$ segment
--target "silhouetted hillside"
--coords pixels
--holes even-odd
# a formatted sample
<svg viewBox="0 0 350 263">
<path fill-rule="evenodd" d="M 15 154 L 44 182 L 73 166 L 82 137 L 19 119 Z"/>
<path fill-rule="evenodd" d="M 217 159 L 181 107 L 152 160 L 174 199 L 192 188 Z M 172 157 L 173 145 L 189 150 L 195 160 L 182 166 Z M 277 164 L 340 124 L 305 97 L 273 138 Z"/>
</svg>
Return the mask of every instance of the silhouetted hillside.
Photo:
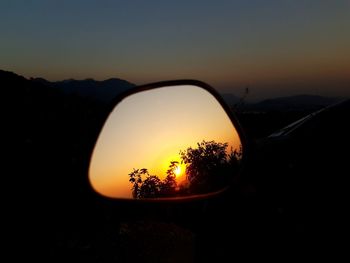
<svg viewBox="0 0 350 263">
<path fill-rule="evenodd" d="M 0 85 L 3 95 L 3 99 L 9 106 L 6 110 L 6 116 L 9 116 L 9 123 L 3 123 L 3 127 L 9 132 L 9 136 L 3 138 L 11 145 L 10 152 L 6 152 L 6 156 L 11 152 L 11 163 L 6 162 L 9 167 L 4 185 L 12 186 L 16 188 L 9 197 L 16 196 L 16 200 L 20 200 L 21 204 L 15 205 L 17 211 L 26 211 L 26 213 L 18 215 L 18 218 L 26 218 L 27 227 L 35 229 L 36 224 L 42 224 L 41 219 L 48 215 L 56 217 L 63 225 L 78 223 L 69 221 L 68 215 L 83 213 L 84 209 L 93 208 L 82 192 L 84 191 L 81 186 L 87 183 L 86 179 L 88 162 L 94 141 L 94 137 L 103 120 L 105 107 L 103 103 L 93 99 L 65 93 L 55 88 L 45 85 L 44 82 L 32 81 L 8 71 L 0 71 Z M 31 219 L 37 221 L 32 223 Z M 63 213 L 63 209 L 68 213 Z"/>
<path fill-rule="evenodd" d="M 32 81 L 42 83 L 48 86 L 56 88 L 62 91 L 67 94 L 75 94 L 80 96 L 93 98 L 105 102 L 107 102 L 114 98 L 116 95 L 121 93 L 135 86 L 135 85 L 127 81 L 116 78 L 112 78 L 107 80 L 102 81 L 98 81 L 91 79 L 80 80 L 76 80 L 72 79 L 54 82 L 50 82 L 42 78 L 34 78 Z"/>
<path fill-rule="evenodd" d="M 2 138 L 5 144 L 11 144 L 10 151 L 5 150 L 5 166 L 2 178 L 6 196 L 6 203 L 12 210 L 3 212 L 5 219 L 9 217 L 13 224 L 6 226 L 15 242 L 15 248 L 28 258 L 27 250 L 46 259 L 42 262 L 66 262 L 67 258 L 79 262 L 109 262 L 110 257 L 115 261 L 125 258 L 130 259 L 135 251 L 150 251 L 159 244 L 165 244 L 165 248 L 175 246 L 178 251 L 178 244 L 186 246 L 194 239 L 191 233 L 184 235 L 176 228 L 170 228 L 160 224 L 148 225 L 146 220 L 151 221 L 165 215 L 167 222 L 179 221 L 184 228 L 197 229 L 195 237 L 207 250 L 223 251 L 235 247 L 239 250 L 247 244 L 249 250 L 255 249 L 253 240 L 257 240 L 257 246 L 268 236 L 272 236 L 273 240 L 288 240 L 292 229 L 297 232 L 294 236 L 304 238 L 308 249 L 310 234 L 324 235 L 323 225 L 332 231 L 338 222 L 336 216 L 328 228 L 325 214 L 333 215 L 335 210 L 343 213 L 346 203 L 333 207 L 340 200 L 335 198 L 329 202 L 329 193 L 339 193 L 347 184 L 340 178 L 346 167 L 347 155 L 342 153 L 350 147 L 345 147 L 342 140 L 348 134 L 330 114 L 325 123 L 331 134 L 325 129 L 318 128 L 319 136 L 315 137 L 312 128 L 306 140 L 297 140 L 292 147 L 273 150 L 276 155 L 266 155 L 261 160 L 262 166 L 252 164 L 253 171 L 266 188 L 267 196 L 287 190 L 319 189 L 318 192 L 330 189 L 320 187 L 320 172 L 328 186 L 329 175 L 338 175 L 331 185 L 334 189 L 330 192 L 324 191 L 326 198 L 319 201 L 320 212 L 308 219 L 302 212 L 307 211 L 307 215 L 312 215 L 317 194 L 294 216 L 293 210 L 282 210 L 280 205 L 272 209 L 260 195 L 256 203 L 247 198 L 246 202 L 239 204 L 235 195 L 223 195 L 221 199 L 213 198 L 202 203 L 188 202 L 173 203 L 168 206 L 164 203 L 150 205 L 106 202 L 94 195 L 88 180 L 89 159 L 98 130 L 106 114 L 104 101 L 95 99 L 95 95 L 85 95 L 74 90 L 86 89 L 82 84 L 89 85 L 94 92 L 103 93 L 108 85 L 114 91 L 116 82 L 112 80 L 97 84 L 94 80 L 58 82 L 66 88 L 59 88 L 43 79 L 29 80 L 13 73 L 0 70 L 0 84 L 3 102 L 7 106 L 5 115 L 10 117 L 10 123 L 3 122 L 3 129 L 11 134 Z M 333 103 L 333 99 L 311 96 L 296 96 L 263 101 L 250 111 L 239 108 L 237 114 L 249 139 L 259 139 L 309 113 L 314 109 Z M 307 232 L 306 239 L 294 227 L 306 217 L 307 226 L 313 226 L 314 232 Z M 330 159 L 337 159 L 340 155 L 342 166 L 334 168 Z M 349 111 L 341 111 L 336 116 L 345 121 Z M 340 233 L 348 221 L 344 219 L 334 233 Z M 233 203 L 237 212 L 231 217 L 232 211 L 226 208 Z M 295 161 L 300 152 L 306 165 Z M 228 102 L 236 102 L 234 96 L 225 96 Z M 211 240 L 222 240 L 216 247 L 212 245 Z M 319 163 L 325 163 L 327 170 L 322 166 L 315 170 Z M 98 97 L 109 99 L 108 92 Z M 143 245 L 151 240 L 151 244 L 145 250 Z M 319 154 L 310 161 L 316 149 Z M 228 235 L 234 242 L 225 242 Z M 278 188 L 288 182 L 288 188 Z M 230 224 L 239 228 L 227 229 Z M 292 209 L 301 207 L 292 203 Z M 324 210 L 325 204 L 332 209 Z M 310 184 L 305 184 L 308 175 Z M 343 146 L 342 150 L 338 151 L 338 146 Z M 285 248 L 285 242 L 280 242 Z M 272 210 L 279 213 L 272 214 Z M 208 229 L 208 225 L 215 226 Z M 8 155 L 11 160 L 7 162 Z"/>
</svg>

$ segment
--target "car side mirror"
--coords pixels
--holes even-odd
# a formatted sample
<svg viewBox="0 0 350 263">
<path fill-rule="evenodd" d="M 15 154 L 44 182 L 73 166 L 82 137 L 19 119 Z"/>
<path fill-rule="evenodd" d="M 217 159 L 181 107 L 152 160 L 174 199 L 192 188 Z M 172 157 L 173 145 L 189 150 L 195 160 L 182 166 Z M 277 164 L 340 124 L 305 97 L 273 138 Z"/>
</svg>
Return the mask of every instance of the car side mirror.
<svg viewBox="0 0 350 263">
<path fill-rule="evenodd" d="M 117 98 L 105 123 L 98 137 L 91 157 L 89 169 L 89 181 L 93 189 L 102 196 L 115 199 L 154 200 L 172 200 L 196 198 L 200 198 L 219 193 L 228 188 L 239 175 L 242 161 L 245 154 L 245 147 L 240 128 L 236 120 L 219 95 L 210 86 L 198 81 L 170 81 L 141 86 Z"/>
</svg>

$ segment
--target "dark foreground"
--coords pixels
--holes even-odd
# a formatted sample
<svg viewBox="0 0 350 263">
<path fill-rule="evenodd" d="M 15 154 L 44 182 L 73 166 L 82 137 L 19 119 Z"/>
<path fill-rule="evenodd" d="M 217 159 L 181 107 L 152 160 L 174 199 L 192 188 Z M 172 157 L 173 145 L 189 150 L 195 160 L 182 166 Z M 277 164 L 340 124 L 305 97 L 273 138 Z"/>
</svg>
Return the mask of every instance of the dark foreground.
<svg viewBox="0 0 350 263">
<path fill-rule="evenodd" d="M 6 88 L 5 99 L 11 103 L 9 124 L 3 125 L 11 131 L 8 140 L 12 146 L 8 151 L 10 172 L 4 183 L 7 195 L 9 211 L 9 227 L 16 252 L 10 256 L 52 262 L 221 262 L 229 260 L 272 259 L 282 260 L 308 258 L 343 257 L 345 253 L 348 224 L 347 188 L 348 184 L 349 140 L 348 118 L 350 113 L 349 101 L 305 124 L 287 136 L 265 139 L 269 134 L 309 113 L 308 111 L 286 112 L 272 112 L 262 115 L 238 114 L 242 124 L 249 138 L 251 150 L 241 185 L 214 199 L 172 204 L 145 204 L 111 203 L 96 197 L 86 185 L 86 175 L 89 156 L 103 113 L 104 104 L 72 94 L 68 95 L 10 74 L 1 73 L 1 86 Z"/>
</svg>

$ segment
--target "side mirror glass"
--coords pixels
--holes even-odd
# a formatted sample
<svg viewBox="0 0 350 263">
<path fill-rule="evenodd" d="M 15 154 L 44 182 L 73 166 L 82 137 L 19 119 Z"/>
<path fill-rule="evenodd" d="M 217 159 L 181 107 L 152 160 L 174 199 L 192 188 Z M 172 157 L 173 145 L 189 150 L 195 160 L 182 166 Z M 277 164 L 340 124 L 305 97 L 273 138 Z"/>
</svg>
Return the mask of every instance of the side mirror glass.
<svg viewBox="0 0 350 263">
<path fill-rule="evenodd" d="M 90 183 L 95 191 L 106 197 L 122 199 L 141 199 L 188 198 L 217 192 L 226 188 L 238 174 L 244 149 L 240 136 L 231 116 L 218 100 L 216 93 L 206 86 L 191 84 L 179 84 L 175 83 L 145 87 L 119 100 L 107 119 L 98 138 L 90 161 L 89 176 Z"/>
</svg>

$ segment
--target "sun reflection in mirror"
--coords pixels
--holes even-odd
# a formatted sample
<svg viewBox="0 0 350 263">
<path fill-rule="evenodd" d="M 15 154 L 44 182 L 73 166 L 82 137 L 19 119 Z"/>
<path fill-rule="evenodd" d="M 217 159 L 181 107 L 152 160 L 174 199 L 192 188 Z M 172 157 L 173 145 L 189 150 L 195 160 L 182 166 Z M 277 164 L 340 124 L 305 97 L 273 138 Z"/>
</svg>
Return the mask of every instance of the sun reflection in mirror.
<svg viewBox="0 0 350 263">
<path fill-rule="evenodd" d="M 190 163 L 186 164 L 180 152 L 190 148 L 195 152 L 196 147 L 203 143 L 204 150 L 209 151 L 213 147 L 221 147 L 225 153 L 224 159 L 228 160 L 230 152 L 240 150 L 241 142 L 237 132 L 230 119 L 215 98 L 206 90 L 196 86 L 186 85 L 187 86 L 165 87 L 136 93 L 125 98 L 114 109 L 107 120 L 102 130 L 95 147 L 90 164 L 89 177 L 91 184 L 96 191 L 105 196 L 119 198 L 130 198 L 168 196 L 169 189 L 175 189 L 174 195 L 201 193 L 223 187 L 225 183 L 215 186 L 218 181 L 225 182 L 219 175 L 213 180 L 202 168 L 202 185 L 197 179 L 198 190 L 193 190 L 196 177 L 187 173 Z M 208 169 L 213 171 L 215 165 L 210 166 L 211 158 L 202 154 L 203 163 L 208 158 Z M 192 178 L 192 188 L 190 189 L 189 178 Z M 217 174 L 223 173 L 224 168 L 222 168 Z M 209 185 L 214 185 L 210 189 Z"/>
<path fill-rule="evenodd" d="M 180 176 L 182 171 L 180 166 L 176 166 L 175 170 L 174 168 L 174 174 L 177 176 L 175 177 L 179 177 Z"/>
</svg>

